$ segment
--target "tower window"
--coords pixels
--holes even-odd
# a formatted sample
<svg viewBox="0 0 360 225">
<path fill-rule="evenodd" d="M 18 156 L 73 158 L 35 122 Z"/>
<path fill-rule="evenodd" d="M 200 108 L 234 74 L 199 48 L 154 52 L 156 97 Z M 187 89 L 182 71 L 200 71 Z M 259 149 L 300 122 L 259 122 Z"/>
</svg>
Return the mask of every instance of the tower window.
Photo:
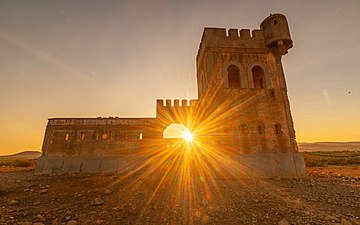
<svg viewBox="0 0 360 225">
<path fill-rule="evenodd" d="M 252 69 L 253 78 L 254 86 L 255 89 L 263 89 L 265 87 L 264 70 L 259 66 L 254 66 Z"/>
<path fill-rule="evenodd" d="M 143 133 L 140 133 L 139 135 L 139 139 L 142 140 L 143 138 Z"/>
<path fill-rule="evenodd" d="M 283 133 L 282 129 L 281 124 L 277 123 L 276 125 L 275 123 L 275 133 L 278 135 L 282 135 Z"/>
<path fill-rule="evenodd" d="M 85 138 L 85 134 L 83 133 L 82 133 L 81 138 L 82 142 Z"/>
<path fill-rule="evenodd" d="M 277 23 L 277 20 L 274 20 L 274 25 L 278 24 Z"/>
<path fill-rule="evenodd" d="M 239 88 L 240 86 L 240 76 L 239 69 L 238 67 L 234 65 L 230 65 L 227 70 L 228 74 L 228 80 L 229 88 Z"/>
</svg>

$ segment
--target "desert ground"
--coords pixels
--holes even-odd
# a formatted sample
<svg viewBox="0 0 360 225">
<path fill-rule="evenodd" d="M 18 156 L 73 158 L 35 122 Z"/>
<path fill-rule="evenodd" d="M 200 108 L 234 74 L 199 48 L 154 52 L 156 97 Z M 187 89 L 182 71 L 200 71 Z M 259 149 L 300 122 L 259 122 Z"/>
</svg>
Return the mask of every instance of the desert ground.
<svg viewBox="0 0 360 225">
<path fill-rule="evenodd" d="M 35 161 L 7 164 L 3 163 L 0 169 L 0 224 L 42 225 L 47 224 L 62 224 L 66 225 L 87 224 L 278 224 L 282 225 L 291 224 L 333 224 L 356 225 L 360 224 L 360 165 L 356 163 L 349 165 L 324 165 L 324 157 L 319 158 L 319 154 L 305 153 L 307 164 L 316 165 L 315 161 L 320 161 L 319 166 L 308 167 L 308 177 L 300 179 L 256 179 L 250 178 L 232 179 L 228 178 L 220 179 L 201 177 L 192 177 L 183 184 L 175 177 L 164 180 L 162 176 L 145 179 L 141 171 L 134 174 L 68 174 L 58 175 L 54 174 L 40 175 L 34 173 Z"/>
</svg>

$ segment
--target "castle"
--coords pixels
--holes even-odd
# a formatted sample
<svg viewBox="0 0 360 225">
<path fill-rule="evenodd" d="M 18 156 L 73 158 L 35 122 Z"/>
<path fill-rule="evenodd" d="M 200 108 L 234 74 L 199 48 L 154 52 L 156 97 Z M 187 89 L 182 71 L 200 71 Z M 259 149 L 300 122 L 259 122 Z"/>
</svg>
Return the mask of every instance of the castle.
<svg viewBox="0 0 360 225">
<path fill-rule="evenodd" d="M 301 177 L 305 175 L 305 166 L 303 158 L 298 152 L 287 93 L 287 89 L 281 59 L 293 45 L 286 17 L 281 14 L 272 14 L 261 23 L 260 29 L 251 31 L 247 29 L 241 29 L 205 28 L 203 34 L 197 56 L 197 76 L 198 100 L 165 100 L 157 100 L 155 118 L 120 118 L 116 117 L 102 118 L 52 118 L 48 120 L 42 149 L 43 155 L 38 161 L 37 172 L 41 173 L 62 172 L 111 172 L 135 169 L 141 161 L 141 157 L 148 157 L 144 152 L 149 152 L 156 146 L 169 146 L 163 136 L 164 129 L 171 124 L 176 123 L 183 124 L 190 129 L 198 140 L 226 152 L 235 161 L 246 168 L 248 175 L 260 177 Z"/>
</svg>

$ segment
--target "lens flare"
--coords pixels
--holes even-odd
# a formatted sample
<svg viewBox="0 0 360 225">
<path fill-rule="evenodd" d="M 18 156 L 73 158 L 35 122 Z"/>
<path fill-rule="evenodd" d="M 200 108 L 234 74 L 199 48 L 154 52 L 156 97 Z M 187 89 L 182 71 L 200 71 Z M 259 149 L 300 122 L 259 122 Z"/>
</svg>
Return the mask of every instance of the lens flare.
<svg viewBox="0 0 360 225">
<path fill-rule="evenodd" d="M 183 140 L 184 138 L 187 142 L 191 142 L 193 138 L 193 136 L 190 131 L 186 131 L 183 135 Z"/>
</svg>

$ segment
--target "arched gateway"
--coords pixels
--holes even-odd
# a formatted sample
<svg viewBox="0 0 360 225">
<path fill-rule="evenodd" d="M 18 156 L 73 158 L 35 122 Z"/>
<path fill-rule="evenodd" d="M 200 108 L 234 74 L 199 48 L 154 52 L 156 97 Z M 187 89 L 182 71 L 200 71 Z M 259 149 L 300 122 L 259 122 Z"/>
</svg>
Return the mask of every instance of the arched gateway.
<svg viewBox="0 0 360 225">
<path fill-rule="evenodd" d="M 281 59 L 293 46 L 286 18 L 280 14 L 269 15 L 261 24 L 260 29 L 251 31 L 247 29 L 242 30 L 217 28 L 205 28 L 203 34 L 196 60 L 197 70 L 198 100 L 157 100 L 155 118 L 57 118 L 49 119 L 42 148 L 43 154 L 37 165 L 37 172 L 43 173 L 56 172 L 105 172 L 131 170 L 138 168 L 141 157 L 148 160 L 150 156 L 160 152 L 159 146 L 164 146 L 163 131 L 171 124 L 176 123 L 183 124 L 197 135 L 198 151 L 204 146 L 211 150 L 213 159 L 216 160 L 217 152 L 227 152 L 225 163 L 231 161 L 231 168 L 241 167 L 243 174 L 260 177 L 300 177 L 305 175 L 305 167 L 303 158 L 298 152 Z M 206 154 L 205 150 L 200 154 Z"/>
</svg>

